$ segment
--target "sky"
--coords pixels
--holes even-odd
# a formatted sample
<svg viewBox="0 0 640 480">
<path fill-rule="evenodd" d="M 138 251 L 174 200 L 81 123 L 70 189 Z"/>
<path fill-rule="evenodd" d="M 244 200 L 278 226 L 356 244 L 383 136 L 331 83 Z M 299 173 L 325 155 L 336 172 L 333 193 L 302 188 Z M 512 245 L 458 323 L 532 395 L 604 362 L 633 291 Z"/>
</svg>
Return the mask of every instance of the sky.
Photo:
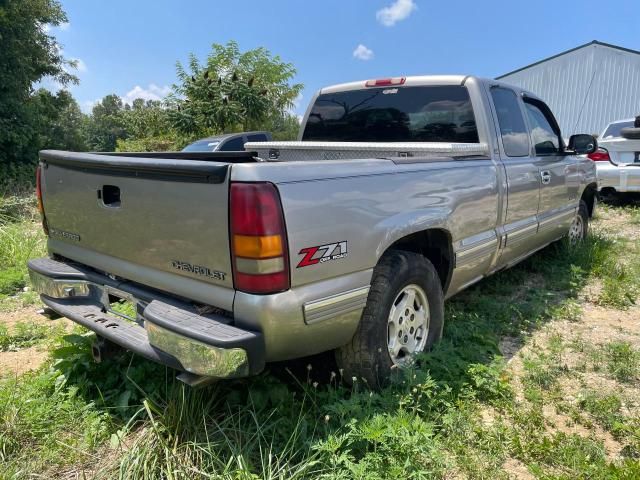
<svg viewBox="0 0 640 480">
<path fill-rule="evenodd" d="M 495 77 L 595 39 L 640 51 L 640 9 L 636 0 L 612 0 L 608 2 L 585 0 L 480 1 L 404 0 L 233 0 L 61 0 L 69 22 L 51 30 L 61 43 L 65 56 L 78 62 L 76 73 L 81 83 L 70 88 L 84 111 L 90 111 L 92 105 L 107 94 L 116 93 L 129 103 L 136 98 L 157 99 L 167 94 L 176 80 L 175 67 L 177 61 L 185 62 L 191 52 L 204 61 L 213 44 L 236 40 L 242 51 L 262 46 L 296 67 L 295 81 L 305 85 L 294 112 L 301 115 L 315 92 L 323 86 L 356 80 L 422 74 L 470 74 L 487 77 Z"/>
</svg>

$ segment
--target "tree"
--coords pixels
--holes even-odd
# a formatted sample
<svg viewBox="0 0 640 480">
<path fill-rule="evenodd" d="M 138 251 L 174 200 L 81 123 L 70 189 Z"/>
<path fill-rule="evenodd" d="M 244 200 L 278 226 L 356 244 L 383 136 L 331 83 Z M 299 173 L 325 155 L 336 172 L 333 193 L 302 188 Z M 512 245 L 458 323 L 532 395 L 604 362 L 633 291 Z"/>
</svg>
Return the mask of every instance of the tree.
<svg viewBox="0 0 640 480">
<path fill-rule="evenodd" d="M 46 77 L 50 78 L 63 85 L 77 82 L 77 78 L 66 71 L 75 64 L 64 59 L 61 48 L 53 36 L 48 33 L 47 26 L 60 24 L 66 21 L 66 17 L 58 1 L 54 0 L 0 0 L 0 167 L 19 162 L 35 162 L 33 144 L 38 133 L 38 127 L 32 101 L 32 85 Z"/>
<path fill-rule="evenodd" d="M 273 136 L 274 140 L 285 141 L 292 141 L 297 139 L 300 127 L 299 119 L 294 115 L 286 112 L 285 114 L 271 119 L 269 122 L 264 125 L 263 129 L 271 132 Z"/>
<path fill-rule="evenodd" d="M 87 146 L 85 141 L 84 132 L 87 119 L 80 109 L 76 101 L 68 91 L 62 90 L 54 94 L 45 89 L 39 89 L 30 100 L 35 118 L 35 136 L 33 145 L 36 152 L 42 149 L 52 149 L 78 151 L 86 150 Z"/>
<path fill-rule="evenodd" d="M 175 150 L 177 146 L 176 132 L 171 127 L 168 110 L 162 101 L 135 99 L 131 105 L 125 105 L 123 115 L 124 123 L 128 138 L 118 140 L 116 150 L 121 151 L 160 151 Z"/>
<path fill-rule="evenodd" d="M 290 84 L 296 72 L 292 64 L 283 62 L 278 56 L 273 57 L 267 49 L 259 48 L 242 53 L 236 42 L 230 41 L 226 45 L 214 44 L 204 64 L 200 63 L 196 56 L 191 54 L 187 70 L 181 63 L 177 63 L 177 74 L 179 82 L 173 86 L 173 92 L 169 98 L 169 104 L 172 108 L 171 119 L 174 126 L 179 133 L 196 138 L 223 132 L 255 129 L 270 121 L 284 116 L 302 89 L 302 84 Z"/>
<path fill-rule="evenodd" d="M 97 151 L 115 151 L 118 140 L 126 139 L 128 136 L 124 115 L 124 106 L 120 97 L 114 94 L 106 95 L 98 104 L 93 107 L 92 112 L 87 125 L 87 143 L 90 150 Z"/>
</svg>

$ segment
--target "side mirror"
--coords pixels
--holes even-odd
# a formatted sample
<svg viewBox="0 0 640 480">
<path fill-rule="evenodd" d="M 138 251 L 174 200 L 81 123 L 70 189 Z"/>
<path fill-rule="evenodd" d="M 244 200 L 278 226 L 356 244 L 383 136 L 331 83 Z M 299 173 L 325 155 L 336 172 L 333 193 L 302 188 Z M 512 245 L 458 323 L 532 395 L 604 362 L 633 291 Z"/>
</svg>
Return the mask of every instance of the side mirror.
<svg viewBox="0 0 640 480">
<path fill-rule="evenodd" d="M 569 143 L 567 149 L 579 155 L 584 155 L 594 153 L 598 148 L 597 140 L 594 136 L 586 134 L 578 134 L 570 136 Z"/>
</svg>

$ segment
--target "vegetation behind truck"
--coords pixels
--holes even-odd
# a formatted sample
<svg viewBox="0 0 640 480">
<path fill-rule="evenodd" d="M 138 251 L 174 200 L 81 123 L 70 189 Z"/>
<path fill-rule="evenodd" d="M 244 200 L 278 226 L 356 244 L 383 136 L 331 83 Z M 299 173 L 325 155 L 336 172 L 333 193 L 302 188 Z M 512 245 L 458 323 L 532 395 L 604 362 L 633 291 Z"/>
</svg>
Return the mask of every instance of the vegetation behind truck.
<svg viewBox="0 0 640 480">
<path fill-rule="evenodd" d="M 30 275 L 46 306 L 97 333 L 96 354 L 112 343 L 184 372 L 179 377 L 191 384 L 212 378 L 231 378 L 257 374 L 267 363 L 333 350 L 346 378 L 359 377 L 374 387 L 387 383 L 394 366 L 407 365 L 418 352 L 426 351 L 442 336 L 444 300 L 486 276 L 513 265 L 552 242 L 568 235 L 573 243 L 584 238 L 595 204 L 596 184 L 594 163 L 577 155 L 592 153 L 597 147 L 594 137 L 576 134 L 566 147 L 553 114 L 540 98 L 509 85 L 473 77 L 445 76 L 395 78 L 351 83 L 322 89 L 313 99 L 303 121 L 299 142 L 246 143 L 244 153 L 95 154 L 43 151 L 38 175 L 38 195 L 48 236 L 49 257 L 29 261 Z M 135 315 L 116 313 L 113 303 L 124 300 L 135 304 Z"/>
</svg>

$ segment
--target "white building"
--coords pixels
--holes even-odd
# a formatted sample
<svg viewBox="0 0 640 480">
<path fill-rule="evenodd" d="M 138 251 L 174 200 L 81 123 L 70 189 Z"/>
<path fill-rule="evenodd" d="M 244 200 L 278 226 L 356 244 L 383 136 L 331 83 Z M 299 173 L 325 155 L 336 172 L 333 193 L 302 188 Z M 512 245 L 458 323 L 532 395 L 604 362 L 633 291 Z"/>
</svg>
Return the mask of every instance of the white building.
<svg viewBox="0 0 640 480">
<path fill-rule="evenodd" d="M 496 79 L 518 86 L 534 93 L 547 102 L 556 116 L 565 137 L 575 133 L 600 134 L 608 123 L 616 120 L 632 118 L 640 114 L 640 52 L 594 40 L 590 43 L 577 47 L 503 75 Z"/>
</svg>

